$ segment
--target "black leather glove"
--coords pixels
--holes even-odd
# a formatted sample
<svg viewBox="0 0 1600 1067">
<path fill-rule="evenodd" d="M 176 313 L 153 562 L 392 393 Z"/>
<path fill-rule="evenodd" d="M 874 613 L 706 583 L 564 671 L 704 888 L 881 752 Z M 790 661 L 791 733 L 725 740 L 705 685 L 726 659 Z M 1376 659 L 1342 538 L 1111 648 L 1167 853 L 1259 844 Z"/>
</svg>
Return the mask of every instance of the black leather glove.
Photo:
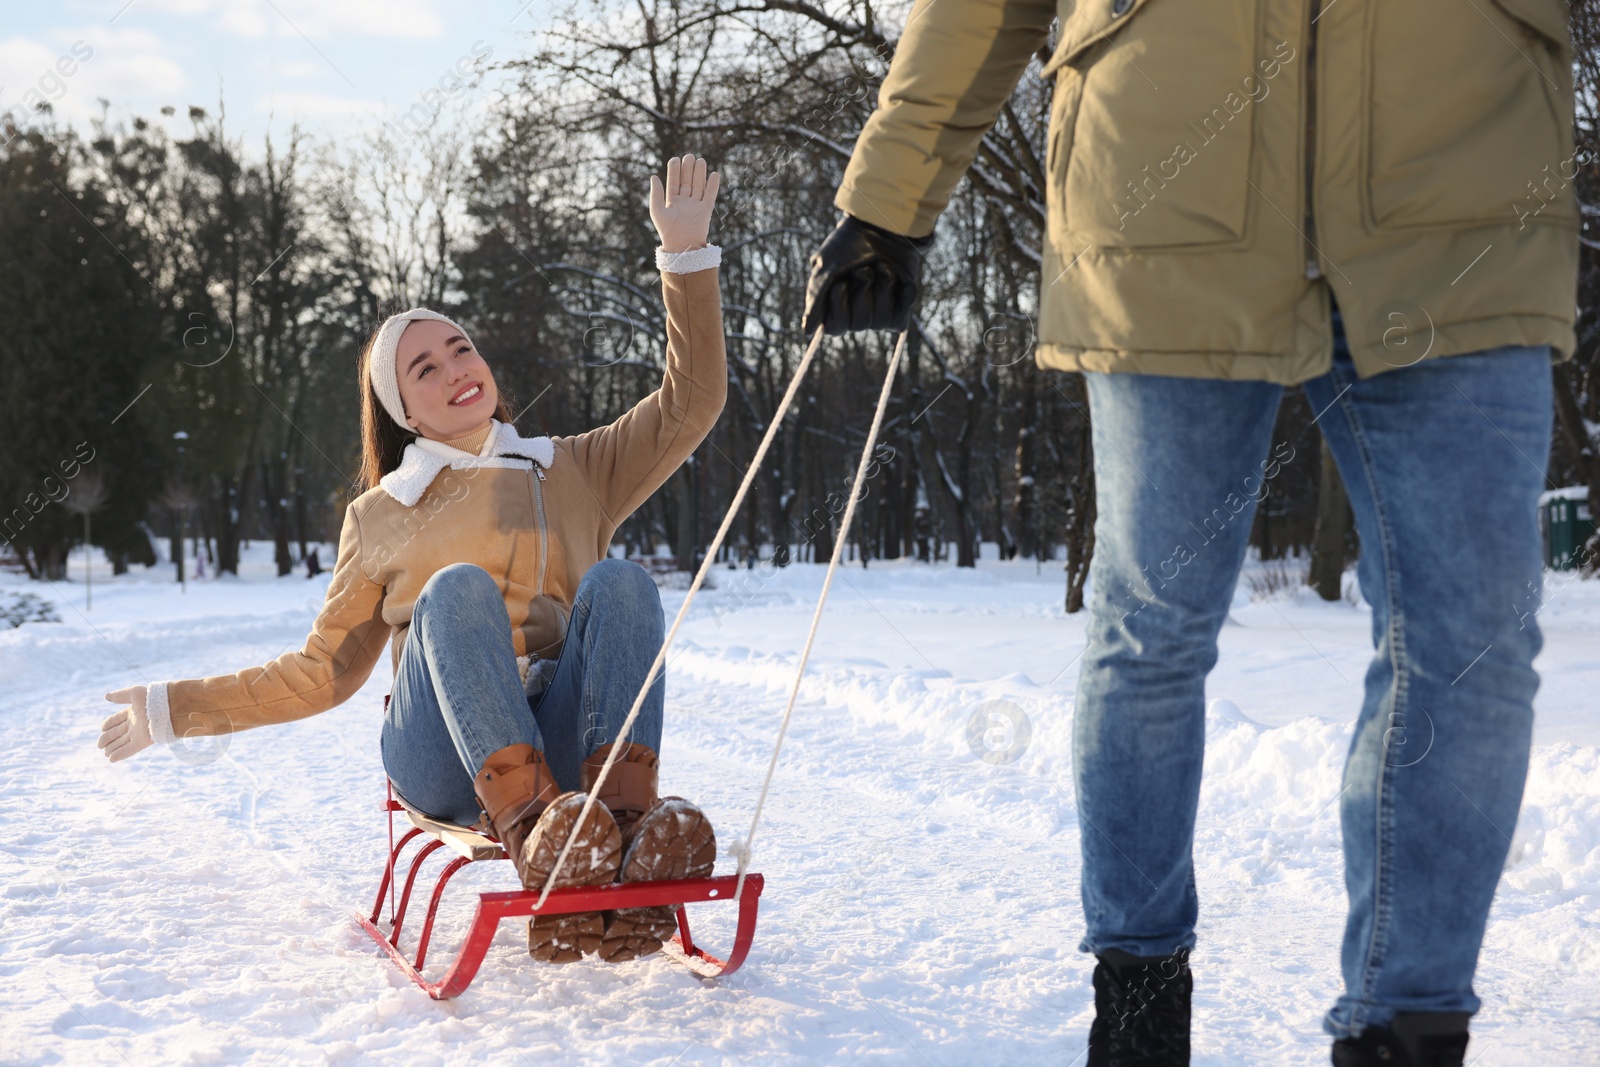
<svg viewBox="0 0 1600 1067">
<path fill-rule="evenodd" d="M 911 239 L 847 215 L 810 258 L 811 271 L 803 329 L 808 339 L 820 324 L 828 336 L 872 329 L 905 330 L 919 290 L 919 281 L 924 254 L 934 241 L 933 235 Z"/>
</svg>

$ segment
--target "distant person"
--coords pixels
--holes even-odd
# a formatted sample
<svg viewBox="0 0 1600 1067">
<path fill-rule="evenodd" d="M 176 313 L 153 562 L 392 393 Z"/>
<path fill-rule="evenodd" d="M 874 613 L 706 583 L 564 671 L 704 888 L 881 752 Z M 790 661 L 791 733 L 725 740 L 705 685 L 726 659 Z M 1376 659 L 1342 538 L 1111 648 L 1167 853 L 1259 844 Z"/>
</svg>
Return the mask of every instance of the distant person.
<svg viewBox="0 0 1600 1067">
<path fill-rule="evenodd" d="M 603 558 L 617 527 L 680 467 L 712 428 L 724 405 L 727 377 L 718 274 L 719 248 L 705 244 L 720 178 L 688 154 L 651 179 L 650 214 L 662 242 L 656 253 L 666 313 L 666 372 L 661 387 L 611 424 L 569 438 L 521 438 L 488 365 L 459 324 L 421 307 L 386 319 L 361 354 L 363 493 L 346 508 L 337 559 L 324 604 L 304 649 L 237 674 L 119 689 L 107 699 L 131 705 L 106 718 L 99 744 L 117 762 L 152 744 L 296 720 L 337 706 L 362 688 L 392 634 L 394 681 L 382 731 L 382 760 L 394 788 L 410 806 L 442 821 L 476 825 L 500 838 L 526 890 L 541 890 L 664 640 L 659 591 L 647 573 L 628 561 Z M 559 886 L 705 877 L 717 856 L 713 828 L 699 808 L 678 798 L 657 796 L 665 680 L 658 676 L 558 879 Z M 672 906 L 532 917 L 529 950 L 536 959 L 566 963 L 591 952 L 616 962 L 657 951 L 677 928 Z M 547 689 L 530 697 L 518 661 L 556 659 Z"/>
<path fill-rule="evenodd" d="M 312 547 L 309 551 L 306 557 L 307 579 L 314 578 L 323 571 L 319 558 L 319 551 L 317 547 Z"/>
<path fill-rule="evenodd" d="M 813 256 L 805 329 L 905 329 L 936 221 L 1057 15 L 1060 37 L 1042 70 L 1055 84 L 1041 174 L 985 157 L 982 181 L 1013 197 L 1044 199 L 1037 364 L 1084 375 L 1090 404 L 1097 499 L 1088 637 L 1077 686 L 1073 727 L 1086 951 L 1098 956 L 1087 1067 L 1188 1064 L 1197 896 L 1192 855 L 1205 732 L 1205 684 L 1246 550 L 1257 502 L 1283 463 L 1316 463 L 1316 447 L 1268 453 L 1284 387 L 1301 385 L 1347 488 L 1362 542 L 1359 576 L 1377 645 L 1340 792 L 1349 910 L 1342 948 L 1343 992 L 1323 1021 L 1344 1067 L 1455 1067 L 1464 1061 L 1476 961 L 1521 800 L 1530 746 L 1541 567 L 1536 511 L 1552 433 L 1551 363 L 1574 354 L 1579 215 L 1574 190 L 1572 47 L 1565 4 L 1354 0 L 1297 3 L 999 0 L 969 3 L 917 0 L 834 201 L 845 216 Z M 994 241 L 1028 240 L 1022 228 L 989 232 Z"/>
</svg>

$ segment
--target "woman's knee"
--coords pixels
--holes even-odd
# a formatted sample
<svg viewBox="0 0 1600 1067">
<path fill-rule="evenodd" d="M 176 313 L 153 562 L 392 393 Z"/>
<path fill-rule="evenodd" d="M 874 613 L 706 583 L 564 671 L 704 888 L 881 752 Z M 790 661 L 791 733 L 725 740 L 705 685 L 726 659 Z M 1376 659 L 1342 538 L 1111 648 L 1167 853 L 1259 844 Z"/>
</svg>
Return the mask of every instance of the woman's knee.
<svg viewBox="0 0 1600 1067">
<path fill-rule="evenodd" d="M 648 571 L 637 563 L 612 557 L 597 561 L 585 575 L 581 582 L 604 590 L 607 597 L 623 597 L 660 607 L 660 592 Z"/>
<path fill-rule="evenodd" d="M 498 586 L 486 570 L 474 564 L 457 562 L 450 564 L 438 570 L 427 580 L 419 594 L 418 601 L 442 597 L 455 597 L 487 594 L 499 599 L 500 595 Z"/>
</svg>

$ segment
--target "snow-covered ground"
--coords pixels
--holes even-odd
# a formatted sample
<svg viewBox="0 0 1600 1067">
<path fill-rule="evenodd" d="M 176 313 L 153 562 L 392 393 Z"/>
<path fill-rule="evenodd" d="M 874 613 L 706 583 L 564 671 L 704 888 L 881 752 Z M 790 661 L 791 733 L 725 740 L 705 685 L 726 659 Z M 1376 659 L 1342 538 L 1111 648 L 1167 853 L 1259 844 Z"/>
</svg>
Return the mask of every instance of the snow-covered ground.
<svg viewBox="0 0 1600 1067">
<path fill-rule="evenodd" d="M 754 855 L 768 882 L 755 949 L 741 973 L 710 984 L 659 958 L 622 965 L 535 965 L 515 924 L 506 923 L 470 990 L 455 1002 L 433 1003 L 385 960 L 351 917 L 374 893 L 385 849 L 378 736 L 388 658 L 357 697 L 321 717 L 107 764 L 94 745 L 110 688 L 235 670 L 302 643 L 328 581 L 272 577 L 270 546 L 255 544 L 242 579 L 199 582 L 180 595 L 168 566 L 111 580 L 102 560 L 87 616 L 79 558 L 66 584 L 0 578 L 0 593 L 28 588 L 54 602 L 64 622 L 0 630 L 0 979 L 0 1063 L 766 1064 L 770 1063 L 1079 1064 L 1092 1006 L 1078 905 L 1078 842 L 1071 786 L 1070 719 L 1085 617 L 1063 615 L 1058 567 L 989 562 L 975 570 L 895 564 L 845 570 L 836 585 Z M 1318 1020 L 1337 992 L 1336 954 L 1344 907 L 1335 795 L 1370 646 L 1366 608 L 1294 592 L 1254 601 L 1242 584 L 1210 684 L 1209 742 L 1197 854 L 1202 911 L 1196 966 L 1196 1064 L 1277 1066 L 1328 1062 Z M 1600 583 L 1548 576 L 1538 732 L 1525 806 L 1491 923 L 1477 987 L 1484 1000 L 1468 1061 L 1480 1065 L 1600 1065 Z M 663 785 L 705 805 L 725 844 L 744 836 L 823 568 L 798 565 L 776 573 L 718 571 L 719 588 L 699 600 L 670 666 Z M 449 890 L 430 971 L 460 942 L 473 889 L 511 888 L 507 864 L 469 866 Z M 732 909 L 706 904 L 692 915 L 710 948 L 728 945 Z"/>
</svg>

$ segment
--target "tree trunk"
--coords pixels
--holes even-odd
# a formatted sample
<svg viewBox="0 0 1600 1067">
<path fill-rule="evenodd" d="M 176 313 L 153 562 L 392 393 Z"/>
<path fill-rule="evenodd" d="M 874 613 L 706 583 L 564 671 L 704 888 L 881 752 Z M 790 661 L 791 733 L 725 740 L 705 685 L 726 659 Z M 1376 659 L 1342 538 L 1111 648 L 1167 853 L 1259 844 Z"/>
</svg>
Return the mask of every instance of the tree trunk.
<svg viewBox="0 0 1600 1067">
<path fill-rule="evenodd" d="M 66 556 L 61 543 L 54 542 L 46 546 L 34 549 L 39 572 L 47 579 L 53 581 L 64 581 L 66 577 Z"/>
<path fill-rule="evenodd" d="M 285 468 L 279 463 L 276 479 L 271 461 L 263 460 L 261 474 L 269 521 L 273 534 L 278 577 L 288 576 L 293 570 L 293 558 L 290 552 L 290 512 L 285 494 L 287 490 Z"/>
<path fill-rule="evenodd" d="M 1347 545 L 1353 517 L 1337 466 L 1324 438 L 1321 450 L 1321 467 L 1316 520 L 1308 582 L 1325 601 L 1338 601 L 1342 595 L 1342 578 L 1347 561 Z"/>
<path fill-rule="evenodd" d="M 679 570 L 692 570 L 694 549 L 694 468 L 692 462 L 684 465 L 675 477 L 677 502 L 673 549 Z"/>
<path fill-rule="evenodd" d="M 184 570 L 185 553 L 184 549 L 185 535 L 185 517 L 183 513 L 185 509 L 180 508 L 175 511 L 171 535 L 169 539 L 169 555 L 171 560 L 175 565 L 175 580 L 182 583 L 185 577 Z"/>
<path fill-rule="evenodd" d="M 1038 542 L 1035 516 L 1036 442 L 1034 427 L 1037 417 L 1036 374 L 1024 370 L 1018 418 L 1018 430 L 1014 472 L 1016 484 L 1012 505 L 1012 523 L 1018 552 L 1024 558 L 1043 558 Z"/>
<path fill-rule="evenodd" d="M 833 518 L 826 508 L 818 509 L 822 516 L 819 522 L 814 525 L 814 530 L 809 539 L 810 553 L 807 558 L 811 562 L 825 562 L 831 559 L 835 550 L 836 541 Z"/>
<path fill-rule="evenodd" d="M 1092 483 L 1083 502 L 1069 511 L 1069 522 L 1066 534 L 1066 561 L 1064 567 L 1067 576 L 1064 606 L 1065 613 L 1072 614 L 1084 609 L 1084 590 L 1095 547 L 1094 527 L 1098 508 Z"/>
<path fill-rule="evenodd" d="M 904 515 L 902 508 L 905 465 L 897 459 L 882 472 L 882 491 L 879 496 L 877 511 L 879 518 L 880 537 L 878 543 L 879 556 L 887 560 L 900 559 L 905 538 L 902 526 Z"/>
<path fill-rule="evenodd" d="M 294 503 L 295 525 L 299 551 L 299 559 L 304 560 L 308 553 L 307 518 L 307 512 L 304 488 L 297 479 L 294 496 Z"/>
<path fill-rule="evenodd" d="M 274 509 L 281 514 L 282 519 L 275 518 L 273 523 L 275 538 L 275 558 L 279 578 L 288 575 L 293 571 L 294 560 L 291 552 L 287 517 L 288 507 Z"/>
<path fill-rule="evenodd" d="M 688 459 L 692 467 L 690 569 L 697 570 L 704 557 L 702 553 L 709 544 L 712 532 L 705 529 L 709 493 L 710 474 L 704 458 L 711 450 L 704 444 Z"/>
<path fill-rule="evenodd" d="M 1577 373 L 1575 360 L 1554 368 L 1553 376 L 1554 396 L 1559 426 L 1574 454 L 1588 489 L 1588 502 L 1591 515 L 1600 518 L 1600 454 L 1596 454 L 1597 443 L 1589 434 L 1572 380 L 1573 375 Z M 1579 572 L 1587 576 L 1600 575 L 1600 523 L 1596 523 L 1595 533 L 1579 553 Z"/>
<path fill-rule="evenodd" d="M 976 557 L 967 506 L 962 502 L 958 501 L 955 508 L 957 535 L 957 567 L 973 568 L 976 564 Z"/>
<path fill-rule="evenodd" d="M 955 501 L 959 542 L 957 566 L 971 568 L 976 566 L 976 548 L 977 532 L 973 529 L 975 514 L 971 499 L 972 442 L 982 402 L 978 396 L 971 395 L 975 390 L 970 392 L 967 413 L 959 440 L 959 494 Z"/>
<path fill-rule="evenodd" d="M 744 540 L 750 552 L 759 560 L 762 541 L 759 520 L 760 511 L 759 498 L 762 487 L 756 479 L 751 486 L 752 495 L 747 496 L 743 509 L 745 522 Z M 737 483 L 740 476 L 737 468 L 728 472 L 728 499 L 731 505 L 733 495 L 737 490 Z M 742 566 L 745 560 L 736 561 Z M 776 545 L 773 554 L 776 555 Z"/>
<path fill-rule="evenodd" d="M 237 576 L 245 526 L 250 510 L 250 502 L 254 481 L 254 464 L 246 464 L 236 486 L 231 481 L 225 482 L 220 511 L 221 527 L 217 535 L 219 563 L 217 567 L 218 574 L 224 570 Z M 223 566 L 220 561 L 226 543 L 229 547 L 229 565 Z"/>
<path fill-rule="evenodd" d="M 954 447 L 962 454 L 957 474 L 951 475 L 932 433 L 920 435 L 932 458 L 931 466 L 937 473 L 936 479 L 949 503 L 955 519 L 956 533 L 957 567 L 975 567 L 976 560 L 973 545 L 971 505 L 969 490 L 970 452 L 975 406 L 969 402 L 967 419 Z M 941 549 L 940 560 L 945 557 Z"/>
<path fill-rule="evenodd" d="M 1075 450 L 1077 467 L 1069 472 L 1065 570 L 1067 576 L 1064 609 L 1069 615 L 1084 608 L 1084 590 L 1095 548 L 1094 528 L 1097 514 L 1097 488 L 1094 470 L 1092 426 L 1087 417 L 1087 407 L 1081 407 L 1086 417 L 1079 431 Z M 1074 376 L 1076 389 L 1080 394 L 1084 391 L 1081 376 Z"/>
</svg>

